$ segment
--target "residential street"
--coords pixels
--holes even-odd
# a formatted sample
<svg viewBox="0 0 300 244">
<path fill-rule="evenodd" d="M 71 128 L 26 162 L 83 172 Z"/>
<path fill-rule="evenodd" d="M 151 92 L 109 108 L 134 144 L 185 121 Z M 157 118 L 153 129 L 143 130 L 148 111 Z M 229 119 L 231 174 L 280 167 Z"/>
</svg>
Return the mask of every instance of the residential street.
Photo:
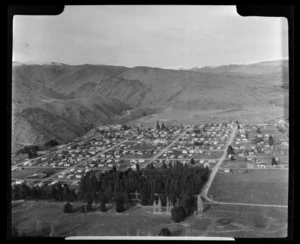
<svg viewBox="0 0 300 244">
<path fill-rule="evenodd" d="M 176 138 L 173 142 L 163 149 L 157 154 L 146 163 L 142 166 L 140 167 L 143 168 L 147 166 L 147 165 L 151 163 L 157 159 L 165 152 L 169 150 L 169 148 L 171 148 L 179 139 L 185 135 L 186 131 L 184 131 L 181 135 Z"/>
</svg>

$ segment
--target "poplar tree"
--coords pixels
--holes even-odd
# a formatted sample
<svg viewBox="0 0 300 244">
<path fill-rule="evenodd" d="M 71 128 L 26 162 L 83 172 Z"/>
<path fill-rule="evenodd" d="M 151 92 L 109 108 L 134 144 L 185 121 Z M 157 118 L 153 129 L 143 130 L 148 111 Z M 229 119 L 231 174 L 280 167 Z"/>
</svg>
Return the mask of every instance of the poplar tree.
<svg viewBox="0 0 300 244">
<path fill-rule="evenodd" d="M 156 129 L 159 130 L 160 130 L 160 126 L 158 121 L 157 120 Z"/>
<path fill-rule="evenodd" d="M 162 206 L 160 197 L 159 196 L 157 207 L 157 209 L 159 213 L 162 212 Z"/>
<path fill-rule="evenodd" d="M 203 203 L 200 195 L 198 195 L 197 200 L 197 213 L 198 213 L 202 214 L 203 212 Z"/>
<path fill-rule="evenodd" d="M 153 205 L 153 212 L 154 214 L 157 210 L 157 205 L 155 200 L 154 198 Z"/>
<path fill-rule="evenodd" d="M 166 206 L 166 210 L 169 214 L 170 210 L 170 204 L 169 197 L 167 197 Z"/>
</svg>

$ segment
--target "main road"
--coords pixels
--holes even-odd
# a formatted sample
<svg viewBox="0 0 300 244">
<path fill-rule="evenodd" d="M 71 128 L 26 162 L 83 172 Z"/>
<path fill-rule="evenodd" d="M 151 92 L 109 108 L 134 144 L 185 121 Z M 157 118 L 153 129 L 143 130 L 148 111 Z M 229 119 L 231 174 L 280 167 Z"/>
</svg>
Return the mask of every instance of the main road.
<svg viewBox="0 0 300 244">
<path fill-rule="evenodd" d="M 209 178 L 207 182 L 203 188 L 200 194 L 203 198 L 209 201 L 212 201 L 207 196 L 208 191 L 219 168 L 223 162 L 226 157 L 227 153 L 227 149 L 229 145 L 231 145 L 232 142 L 235 137 L 237 130 L 237 125 L 235 125 L 233 129 L 231 134 L 224 151 L 219 161 L 215 166 L 210 174 Z"/>
</svg>

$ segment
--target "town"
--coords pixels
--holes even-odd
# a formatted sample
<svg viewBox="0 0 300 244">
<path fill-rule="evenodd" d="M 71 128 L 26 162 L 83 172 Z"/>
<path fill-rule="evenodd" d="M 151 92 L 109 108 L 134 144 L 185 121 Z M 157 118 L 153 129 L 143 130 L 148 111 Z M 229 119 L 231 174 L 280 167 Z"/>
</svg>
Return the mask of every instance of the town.
<svg viewBox="0 0 300 244">
<path fill-rule="evenodd" d="M 250 170 L 271 168 L 276 169 L 288 169 L 288 125 L 286 121 L 283 126 L 279 126 L 277 122 L 252 125 L 239 123 L 235 121 L 224 123 L 216 123 L 192 125 L 171 125 L 167 126 L 162 122 L 157 121 L 157 126 L 150 128 L 133 125 L 121 125 L 99 126 L 95 136 L 82 140 L 78 140 L 43 151 L 35 158 L 12 162 L 12 185 L 25 183 L 31 186 L 54 185 L 60 183 L 67 184 L 76 190 L 83 175 L 90 171 L 106 172 L 114 168 L 119 171 L 124 171 L 130 168 L 134 171 L 138 168 L 153 167 L 158 168 L 179 162 L 192 167 L 202 166 L 213 169 L 225 152 L 226 156 L 217 173 L 246 173 Z M 232 144 L 228 146 L 228 141 L 234 126 L 238 126 L 238 130 L 234 136 Z"/>
</svg>

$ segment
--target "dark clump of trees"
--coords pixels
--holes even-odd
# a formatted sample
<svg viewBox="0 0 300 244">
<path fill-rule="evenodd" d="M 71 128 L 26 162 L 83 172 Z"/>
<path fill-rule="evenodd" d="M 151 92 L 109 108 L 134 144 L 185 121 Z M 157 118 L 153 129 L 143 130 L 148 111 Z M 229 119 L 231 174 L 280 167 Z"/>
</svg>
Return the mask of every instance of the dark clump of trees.
<svg viewBox="0 0 300 244">
<path fill-rule="evenodd" d="M 169 229 L 168 228 L 165 228 L 161 229 L 161 230 L 159 234 L 159 236 L 171 236 L 171 233 Z"/>
<path fill-rule="evenodd" d="M 124 208 L 125 200 L 125 194 L 122 192 L 118 192 L 115 197 L 116 208 L 116 212 L 120 212 L 118 213 L 125 211 L 125 206 Z"/>
<path fill-rule="evenodd" d="M 180 203 L 172 209 L 171 208 L 171 212 L 172 220 L 177 223 L 182 221 L 187 217 L 191 215 L 197 208 L 197 206 L 195 196 L 189 194 L 183 193 L 180 198 Z"/>
<path fill-rule="evenodd" d="M 18 154 L 27 154 L 29 159 L 30 159 L 34 158 L 38 156 L 37 151 L 41 150 L 40 149 L 37 145 L 32 145 L 30 146 L 25 146 L 21 149 L 20 149 L 15 153 Z"/>
<path fill-rule="evenodd" d="M 159 122 L 157 120 L 156 129 L 159 130 L 161 129 Z"/>
<path fill-rule="evenodd" d="M 258 134 L 262 134 L 261 128 L 259 126 L 256 131 Z"/>
<path fill-rule="evenodd" d="M 171 212 L 172 220 L 177 223 L 178 223 L 184 220 L 186 215 L 185 212 L 184 207 L 182 206 L 177 206 L 173 208 L 172 207 Z"/>
<path fill-rule="evenodd" d="M 230 154 L 234 154 L 235 152 L 234 148 L 230 145 L 229 145 L 227 149 L 227 154 L 229 155 Z"/>
<path fill-rule="evenodd" d="M 274 139 L 271 134 L 268 139 L 268 143 L 271 147 L 274 143 Z"/>
<path fill-rule="evenodd" d="M 104 194 L 101 194 L 100 199 L 100 211 L 103 212 L 107 211 L 105 198 Z"/>
<path fill-rule="evenodd" d="M 131 127 L 125 124 L 123 126 L 122 124 L 122 128 L 125 132 L 125 130 L 129 130 Z"/>
<path fill-rule="evenodd" d="M 72 213 L 73 211 L 73 207 L 71 203 L 67 202 L 64 206 L 63 210 L 65 214 L 66 213 Z"/>
<path fill-rule="evenodd" d="M 92 171 L 88 172 L 81 180 L 79 187 L 78 196 L 79 199 L 84 200 L 90 198 L 93 202 L 97 200 L 97 194 L 104 194 L 107 203 L 113 199 L 122 202 L 121 198 L 127 196 L 128 200 L 130 199 L 130 194 L 139 193 L 139 200 L 142 205 L 152 205 L 154 196 L 156 197 L 160 195 L 167 197 L 174 203 L 176 202 L 177 198 L 180 198 L 182 194 L 195 195 L 200 193 L 202 187 L 208 179 L 210 172 L 209 168 L 199 167 L 189 167 L 179 162 L 176 162 L 173 167 L 172 165 L 167 168 L 154 168 L 150 166 L 138 171 L 133 171 L 131 168 L 123 172 L 110 170 L 102 173 L 96 173 Z M 123 197 L 119 197 L 120 193 L 123 193 Z"/>
<path fill-rule="evenodd" d="M 191 209 L 190 202 L 182 200 L 200 193 L 202 187 L 208 179 L 210 171 L 208 168 L 201 167 L 193 168 L 176 161 L 175 165 L 168 168 L 153 168 L 150 166 L 145 169 L 134 171 L 130 169 L 123 172 L 110 170 L 110 171 L 96 174 L 95 172 L 91 171 L 86 174 L 81 180 L 78 193 L 78 198 L 82 200 L 90 199 L 91 201 L 95 201 L 100 198 L 100 211 L 105 211 L 105 203 L 114 201 L 116 205 L 116 211 L 121 212 L 125 210 L 125 206 L 131 201 L 131 197 L 137 193 L 138 193 L 140 205 L 152 205 L 154 201 L 161 197 L 162 202 L 162 206 L 166 206 L 166 199 L 168 198 L 174 206 L 178 199 L 182 202 L 182 206 L 184 206 L 186 216 L 192 212 L 185 210 L 187 209 Z"/>
<path fill-rule="evenodd" d="M 22 199 L 29 200 L 27 199 L 36 200 L 45 200 L 64 201 L 73 202 L 78 200 L 78 197 L 74 189 L 70 190 L 67 184 L 63 186 L 60 184 L 55 185 L 51 186 L 34 186 L 30 187 L 26 184 L 24 183 L 22 184 L 18 184 L 13 186 L 11 191 L 12 193 L 12 200 L 18 200 Z"/>
<path fill-rule="evenodd" d="M 57 141 L 53 140 L 48 140 L 50 141 L 46 141 L 45 144 L 44 144 L 46 148 L 54 147 L 55 146 L 59 145 L 59 144 Z"/>
<path fill-rule="evenodd" d="M 205 144 L 203 142 L 195 141 L 194 140 L 194 145 L 197 146 L 203 146 Z"/>
<path fill-rule="evenodd" d="M 271 161 L 272 166 L 276 166 L 278 163 L 276 159 L 274 158 L 276 157 L 272 157 L 272 163 Z"/>
<path fill-rule="evenodd" d="M 193 166 L 195 164 L 195 160 L 192 158 L 191 158 L 190 162 Z"/>
<path fill-rule="evenodd" d="M 84 205 L 82 205 L 80 209 L 81 212 L 83 213 L 87 212 L 86 206 Z"/>
</svg>

